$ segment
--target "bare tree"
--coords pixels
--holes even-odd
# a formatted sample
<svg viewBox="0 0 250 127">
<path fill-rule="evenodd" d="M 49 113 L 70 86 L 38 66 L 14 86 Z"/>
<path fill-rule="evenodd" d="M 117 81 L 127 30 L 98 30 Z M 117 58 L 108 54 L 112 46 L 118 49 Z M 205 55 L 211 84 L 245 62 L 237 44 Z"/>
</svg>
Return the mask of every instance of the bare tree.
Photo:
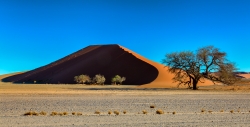
<svg viewBox="0 0 250 127">
<path fill-rule="evenodd" d="M 205 80 L 203 79 L 208 79 L 214 82 L 220 82 L 229 85 L 233 84 L 238 80 L 233 72 L 237 70 L 235 67 L 235 65 L 226 59 L 226 53 L 224 52 L 219 51 L 219 49 L 212 46 L 209 46 L 198 49 L 195 53 L 190 51 L 176 52 L 168 54 L 166 54 L 166 58 L 164 59 L 163 59 L 162 63 L 169 67 L 169 72 L 175 74 L 174 79 L 173 77 L 174 82 L 179 82 L 178 86 L 182 84 L 186 85 L 190 88 L 191 88 L 191 84 L 194 91 L 195 89 L 196 91 L 198 82 L 201 82 Z"/>
</svg>

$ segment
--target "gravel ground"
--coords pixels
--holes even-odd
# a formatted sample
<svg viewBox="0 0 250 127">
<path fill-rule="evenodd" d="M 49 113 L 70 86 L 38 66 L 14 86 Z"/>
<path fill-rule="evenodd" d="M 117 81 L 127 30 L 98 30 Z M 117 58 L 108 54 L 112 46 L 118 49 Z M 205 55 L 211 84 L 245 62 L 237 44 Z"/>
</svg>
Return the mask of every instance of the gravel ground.
<svg viewBox="0 0 250 127">
<path fill-rule="evenodd" d="M 105 126 L 109 127 L 112 126 L 116 127 L 119 126 L 167 126 L 223 126 L 227 127 L 231 126 L 248 127 L 250 126 L 250 93 L 237 93 L 224 94 L 213 92 L 213 93 L 185 94 L 185 92 L 165 95 L 160 93 L 164 91 L 159 91 L 159 95 L 153 94 L 137 94 L 96 94 L 88 95 L 84 94 L 72 95 L 59 94 L 55 95 L 37 94 L 18 95 L 12 94 L 1 94 L 0 101 L 0 126 L 6 127 L 9 126 L 21 126 L 25 127 L 32 126 L 39 126 L 43 127 L 47 126 L 51 126 L 55 127 L 60 126 L 88 126 L 92 127 L 98 126 L 102 127 Z M 24 116 L 23 114 L 31 110 L 38 112 L 43 111 L 47 112 L 47 116 Z M 59 112 L 68 112 L 69 114 L 65 116 L 49 116 L 52 111 Z M 108 115 L 108 111 L 115 111 L 116 109 L 121 114 L 117 116 L 113 114 Z M 162 109 L 165 113 L 161 115 L 155 113 L 157 109 Z M 84 115 L 79 116 L 70 114 L 73 112 L 80 112 Z M 102 113 L 99 115 L 93 113 L 98 110 Z M 142 113 L 143 109 L 147 111 L 147 115 Z M 150 105 L 154 105 L 156 108 L 150 108 Z M 235 113 L 229 113 L 232 109 Z M 202 109 L 206 110 L 202 114 Z M 126 110 L 126 114 L 121 113 Z M 115 91 L 115 93 L 119 93 L 119 91 Z M 176 111 L 176 115 L 172 113 Z M 210 113 L 207 111 L 213 111 Z"/>
</svg>

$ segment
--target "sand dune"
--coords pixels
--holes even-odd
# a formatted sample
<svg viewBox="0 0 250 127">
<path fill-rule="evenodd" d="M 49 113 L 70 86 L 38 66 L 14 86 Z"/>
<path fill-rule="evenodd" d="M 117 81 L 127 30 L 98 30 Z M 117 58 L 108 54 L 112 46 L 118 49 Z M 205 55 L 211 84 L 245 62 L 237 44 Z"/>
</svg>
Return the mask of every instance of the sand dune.
<svg viewBox="0 0 250 127">
<path fill-rule="evenodd" d="M 36 83 L 51 83 L 70 84 L 74 84 L 74 76 L 82 74 L 86 74 L 92 77 L 97 74 L 101 74 L 105 76 L 106 80 L 105 84 L 110 84 L 113 76 L 117 75 L 125 76 L 127 80 L 123 84 L 130 85 L 143 85 L 140 87 L 176 87 L 177 83 L 173 83 L 172 79 L 174 75 L 168 72 L 168 68 L 163 65 L 148 59 L 124 47 L 117 45 L 92 45 L 94 46 L 89 46 L 78 51 L 54 62 L 47 65 L 30 71 L 25 73 L 12 76 L 2 79 L 5 81 L 9 81 L 19 83 L 32 83 L 36 80 Z M 198 85 L 213 85 L 212 81 L 205 81 L 205 83 Z"/>
<path fill-rule="evenodd" d="M 238 75 L 248 79 L 250 79 L 250 74 L 238 74 Z"/>
</svg>

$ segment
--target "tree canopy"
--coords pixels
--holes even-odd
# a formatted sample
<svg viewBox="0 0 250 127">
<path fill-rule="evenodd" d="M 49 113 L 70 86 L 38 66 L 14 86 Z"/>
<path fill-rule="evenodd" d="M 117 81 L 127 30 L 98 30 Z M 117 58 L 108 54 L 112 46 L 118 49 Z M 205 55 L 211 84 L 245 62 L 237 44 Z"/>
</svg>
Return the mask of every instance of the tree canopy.
<svg viewBox="0 0 250 127">
<path fill-rule="evenodd" d="M 91 80 L 91 78 L 87 75 L 82 75 L 84 74 L 77 76 L 74 77 L 74 81 L 76 81 L 78 83 L 82 83 L 83 84 L 87 82 L 90 82 Z"/>
<path fill-rule="evenodd" d="M 111 82 L 115 84 L 116 86 L 116 83 L 123 84 L 121 83 L 127 79 L 124 77 L 122 77 L 118 75 L 114 76 L 111 80 Z"/>
<path fill-rule="evenodd" d="M 95 77 L 93 79 L 93 83 L 95 84 L 104 85 L 105 80 L 106 80 L 104 76 L 99 74 L 95 75 Z"/>
<path fill-rule="evenodd" d="M 198 49 L 196 52 L 188 51 L 176 52 L 168 54 L 166 54 L 165 59 L 163 59 L 162 63 L 169 67 L 168 71 L 176 75 L 173 77 L 174 82 L 179 82 L 178 86 L 182 84 L 187 85 L 191 88 L 192 87 L 196 91 L 198 82 L 202 82 L 205 80 L 203 79 L 208 79 L 214 82 L 220 82 L 229 85 L 234 84 L 237 80 L 237 78 L 233 72 L 237 70 L 234 63 L 233 63 L 226 59 L 226 53 L 221 51 L 213 46 L 209 46 Z"/>
</svg>

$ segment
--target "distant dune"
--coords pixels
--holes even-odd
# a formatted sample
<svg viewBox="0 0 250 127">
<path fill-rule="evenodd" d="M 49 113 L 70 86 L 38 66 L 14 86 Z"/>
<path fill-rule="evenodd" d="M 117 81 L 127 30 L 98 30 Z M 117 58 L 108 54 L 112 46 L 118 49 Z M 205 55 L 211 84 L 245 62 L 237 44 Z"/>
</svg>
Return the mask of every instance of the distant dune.
<svg viewBox="0 0 250 127">
<path fill-rule="evenodd" d="M 89 46 L 78 51 L 54 62 L 42 67 L 32 70 L 28 72 L 8 77 L 2 80 L 5 81 L 9 81 L 17 83 L 32 83 L 35 81 L 38 83 L 46 83 L 75 84 L 73 79 L 75 75 L 86 74 L 92 77 L 97 74 L 101 74 L 105 76 L 106 80 L 105 84 L 111 84 L 111 78 L 116 75 L 125 76 L 127 80 L 122 84 L 131 85 L 143 85 L 139 87 L 176 87 L 177 83 L 173 83 L 172 79 L 174 75 L 167 71 L 168 68 L 163 65 L 153 61 L 149 60 L 138 54 L 124 47 L 117 45 L 92 45 L 94 46 Z M 205 83 L 199 84 L 199 86 L 210 85 L 214 84 L 210 81 L 206 80 Z"/>
<path fill-rule="evenodd" d="M 238 75 L 248 79 L 250 79 L 250 74 L 236 74 Z"/>
</svg>

